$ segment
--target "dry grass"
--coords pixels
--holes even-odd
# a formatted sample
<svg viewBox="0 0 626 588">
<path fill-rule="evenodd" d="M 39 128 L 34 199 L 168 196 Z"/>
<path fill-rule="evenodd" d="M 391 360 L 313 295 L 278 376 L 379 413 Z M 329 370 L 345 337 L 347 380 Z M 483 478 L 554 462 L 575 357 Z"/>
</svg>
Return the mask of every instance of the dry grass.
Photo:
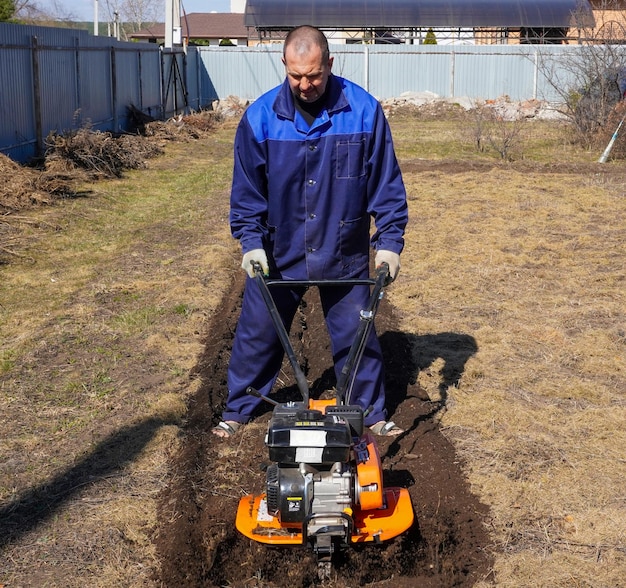
<svg viewBox="0 0 626 588">
<path fill-rule="evenodd" d="M 0 444 L 0 486 L 2 541 L 11 533 L 16 537 L 0 554 L 0 583 L 9 586 L 149 586 L 158 567 L 153 540 L 156 527 L 156 497 L 169 481 L 168 463 L 178 445 L 187 399 L 197 387 L 189 375 L 201 352 L 203 325 L 229 285 L 234 247 L 227 230 L 228 176 L 232 163 L 230 129 L 225 125 L 225 138 L 209 138 L 194 147 L 195 158 L 188 158 L 189 145 L 180 141 L 167 145 L 167 156 L 151 162 L 147 169 L 126 173 L 123 178 L 80 187 L 86 196 L 55 206 L 26 210 L 8 217 L 18 245 L 8 264 L 0 267 L 0 414 L 4 428 Z M 209 210 L 214 223 L 206 223 Z"/>
<path fill-rule="evenodd" d="M 556 123 L 528 122 L 516 161 L 504 164 L 496 153 L 475 151 L 466 119 L 418 118 L 407 112 L 391 119 L 410 199 L 411 220 L 400 276 L 387 294 L 402 314 L 402 329 L 420 335 L 454 332 L 474 338 L 478 349 L 455 388 L 442 387 L 443 359 L 424 369 L 418 377 L 433 399 L 443 393 L 448 405 L 440 423 L 459 451 L 474 491 L 491 507 L 496 586 L 559 586 L 618 587 L 626 576 L 626 417 L 625 182 L 618 163 L 594 164 L 599 154 L 579 150 Z M 168 482 L 167 461 L 178 445 L 185 400 L 195 387 L 188 375 L 199 355 L 206 316 L 215 307 L 236 268 L 236 250 L 228 234 L 226 211 L 234 124 L 224 124 L 201 142 L 168 144 L 165 155 L 143 170 L 97 184 L 87 198 L 20 214 L 18 247 L 9 264 L 0 268 L 0 413 L 4 427 L 0 448 L 0 494 L 7 518 L 27 505 L 32 488 L 50 511 L 2 552 L 0 582 L 8 586 L 152 586 L 157 563 L 152 542 L 155 494 Z"/>
<path fill-rule="evenodd" d="M 494 545 L 501 552 L 496 561 L 495 576 L 498 586 L 620 586 L 626 576 L 626 427 L 626 287 L 625 278 L 626 206 L 624 177 L 598 165 L 583 174 L 567 171 L 595 160 L 596 154 L 574 153 L 574 162 L 559 148 L 558 139 L 553 144 L 553 167 L 531 172 L 523 165 L 500 165 L 478 174 L 454 169 L 454 163 L 437 172 L 404 174 L 410 195 L 411 219 L 401 276 L 389 293 L 392 302 L 405 311 L 404 324 L 409 331 L 425 334 L 449 331 L 474 336 L 479 351 L 470 359 L 458 387 L 447 390 L 447 409 L 441 423 L 464 459 L 472 487 L 491 508 Z M 443 365 L 435 365 L 419 380 L 437 396 Z M 410 139 L 406 123 L 395 127 L 400 157 L 413 150 Z M 524 145 L 529 157 L 537 157 L 531 138 Z"/>
<path fill-rule="evenodd" d="M 0 210 L 22 210 L 37 205 L 51 203 L 56 197 L 68 194 L 72 190 L 66 174 L 62 171 L 51 169 L 43 173 L 33 169 L 24 168 L 4 155 L 0 153 L 0 177 L 2 177 L 2 184 L 0 188 Z"/>
</svg>

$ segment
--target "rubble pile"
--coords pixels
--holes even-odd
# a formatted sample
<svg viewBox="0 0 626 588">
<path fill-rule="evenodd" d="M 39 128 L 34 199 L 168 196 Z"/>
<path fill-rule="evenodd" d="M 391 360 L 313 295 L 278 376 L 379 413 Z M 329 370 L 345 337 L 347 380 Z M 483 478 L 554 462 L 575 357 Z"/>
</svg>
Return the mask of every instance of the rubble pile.
<svg viewBox="0 0 626 588">
<path fill-rule="evenodd" d="M 426 111 L 437 113 L 456 108 L 461 109 L 466 112 L 477 108 L 490 108 L 494 110 L 497 117 L 503 120 L 508 120 L 512 121 L 524 118 L 532 118 L 548 120 L 560 119 L 564 118 L 557 106 L 548 102 L 535 99 L 520 101 L 513 101 L 507 95 L 491 100 L 484 100 L 472 99 L 465 97 L 443 98 L 433 92 L 425 91 L 423 92 L 406 92 L 397 97 L 381 100 L 382 107 L 387 115 L 392 114 L 400 109 L 411 107 Z"/>
</svg>

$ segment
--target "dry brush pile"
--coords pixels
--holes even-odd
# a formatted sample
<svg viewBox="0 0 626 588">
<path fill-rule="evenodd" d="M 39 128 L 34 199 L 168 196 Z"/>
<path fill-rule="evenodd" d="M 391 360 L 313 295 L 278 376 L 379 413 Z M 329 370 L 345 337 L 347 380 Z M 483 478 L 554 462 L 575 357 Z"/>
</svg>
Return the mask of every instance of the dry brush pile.
<svg viewBox="0 0 626 588">
<path fill-rule="evenodd" d="M 63 133 L 51 132 L 46 139 L 46 151 L 43 161 L 32 167 L 19 165 L 0 153 L 0 175 L 3 179 L 0 189 L 0 212 L 6 214 L 35 205 L 51 203 L 55 199 L 76 195 L 83 183 L 105 178 L 120 177 L 125 170 L 143 168 L 147 160 L 162 153 L 162 145 L 168 141 L 197 139 L 214 128 L 217 118 L 212 112 L 201 112 L 164 121 L 153 121 L 140 125 L 136 133 L 116 135 L 112 133 L 95 130 L 89 126 Z"/>
<path fill-rule="evenodd" d="M 220 117 L 214 112 L 206 111 L 178 117 L 165 121 L 145 121 L 137 126 L 137 132 L 117 135 L 96 130 L 89 126 L 63 133 L 50 133 L 46 139 L 46 151 L 42 160 L 34 162 L 31 166 L 21 165 L 0 153 L 0 217 L 0 264 L 9 257 L 21 256 L 18 250 L 19 232 L 15 226 L 16 213 L 35 206 L 52 204 L 56 200 L 75 197 L 84 191 L 85 184 L 107 178 L 119 178 L 127 170 L 144 168 L 147 160 L 162 154 L 164 144 L 169 141 L 187 141 L 200 138 L 214 128 Z"/>
</svg>

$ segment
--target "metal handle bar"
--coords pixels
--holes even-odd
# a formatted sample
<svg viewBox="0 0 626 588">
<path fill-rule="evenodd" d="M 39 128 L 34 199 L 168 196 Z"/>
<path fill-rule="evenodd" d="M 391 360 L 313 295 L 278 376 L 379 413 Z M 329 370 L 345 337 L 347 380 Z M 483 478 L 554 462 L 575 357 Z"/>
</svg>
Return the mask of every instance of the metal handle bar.
<svg viewBox="0 0 626 588">
<path fill-rule="evenodd" d="M 348 390 L 350 376 L 358 368 L 368 334 L 379 304 L 383 294 L 383 288 L 389 278 L 389 267 L 387 263 L 382 263 L 376 270 L 376 279 L 316 280 L 311 281 L 293 280 L 268 280 L 264 278 L 261 265 L 257 261 L 252 261 L 255 277 L 281 343 L 292 367 L 296 378 L 296 382 L 305 403 L 308 404 L 309 396 L 309 388 L 304 374 L 297 360 L 293 347 L 274 301 L 269 290 L 269 285 L 297 287 L 301 286 L 322 285 L 374 285 L 367 308 L 361 311 L 361 322 L 345 363 L 341 372 L 337 387 L 337 404 L 345 404 L 349 399 L 351 390 Z"/>
<path fill-rule="evenodd" d="M 329 279 L 313 280 L 268 279 L 264 277 L 265 285 L 270 286 L 302 287 L 317 286 L 340 286 L 365 285 L 376 286 L 378 282 L 382 279 L 383 285 L 387 285 L 389 278 L 389 265 L 384 261 L 376 270 L 376 278 L 370 278 Z M 252 262 L 255 273 L 262 272 L 260 264 Z"/>
<path fill-rule="evenodd" d="M 267 282 L 263 276 L 263 271 L 261 266 L 257 261 L 252 261 L 253 268 L 255 272 L 255 280 L 256 280 L 279 339 L 293 369 L 297 385 L 305 404 L 308 404 L 309 398 L 309 387 L 304 373 L 297 360 L 295 352 L 289 339 L 289 335 L 283 323 L 278 310 L 269 290 Z"/>
<path fill-rule="evenodd" d="M 362 279 L 336 279 L 314 280 L 267 279 L 265 279 L 266 285 L 271 286 L 302 287 L 317 286 L 339 286 L 362 285 L 375 285 L 375 279 L 371 278 L 366 278 Z"/>
<path fill-rule="evenodd" d="M 362 310 L 360 316 L 360 323 L 352 345 L 349 351 L 348 356 L 338 379 L 336 391 L 338 404 L 351 404 L 351 394 L 355 376 L 366 344 L 367 339 L 383 295 L 383 289 L 389 279 L 389 265 L 384 261 L 376 270 L 376 277 L 367 308 Z"/>
</svg>

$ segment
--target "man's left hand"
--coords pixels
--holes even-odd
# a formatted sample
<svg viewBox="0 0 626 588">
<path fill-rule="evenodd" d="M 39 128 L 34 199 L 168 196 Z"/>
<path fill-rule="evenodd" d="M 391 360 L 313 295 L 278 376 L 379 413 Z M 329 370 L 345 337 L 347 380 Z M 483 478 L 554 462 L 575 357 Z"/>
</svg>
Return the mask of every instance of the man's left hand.
<svg viewBox="0 0 626 588">
<path fill-rule="evenodd" d="M 377 250 L 375 257 L 375 267 L 377 268 L 383 263 L 387 263 L 389 267 L 389 282 L 393 281 L 397 276 L 399 272 L 400 268 L 400 255 L 394 252 L 387 250 Z"/>
</svg>

